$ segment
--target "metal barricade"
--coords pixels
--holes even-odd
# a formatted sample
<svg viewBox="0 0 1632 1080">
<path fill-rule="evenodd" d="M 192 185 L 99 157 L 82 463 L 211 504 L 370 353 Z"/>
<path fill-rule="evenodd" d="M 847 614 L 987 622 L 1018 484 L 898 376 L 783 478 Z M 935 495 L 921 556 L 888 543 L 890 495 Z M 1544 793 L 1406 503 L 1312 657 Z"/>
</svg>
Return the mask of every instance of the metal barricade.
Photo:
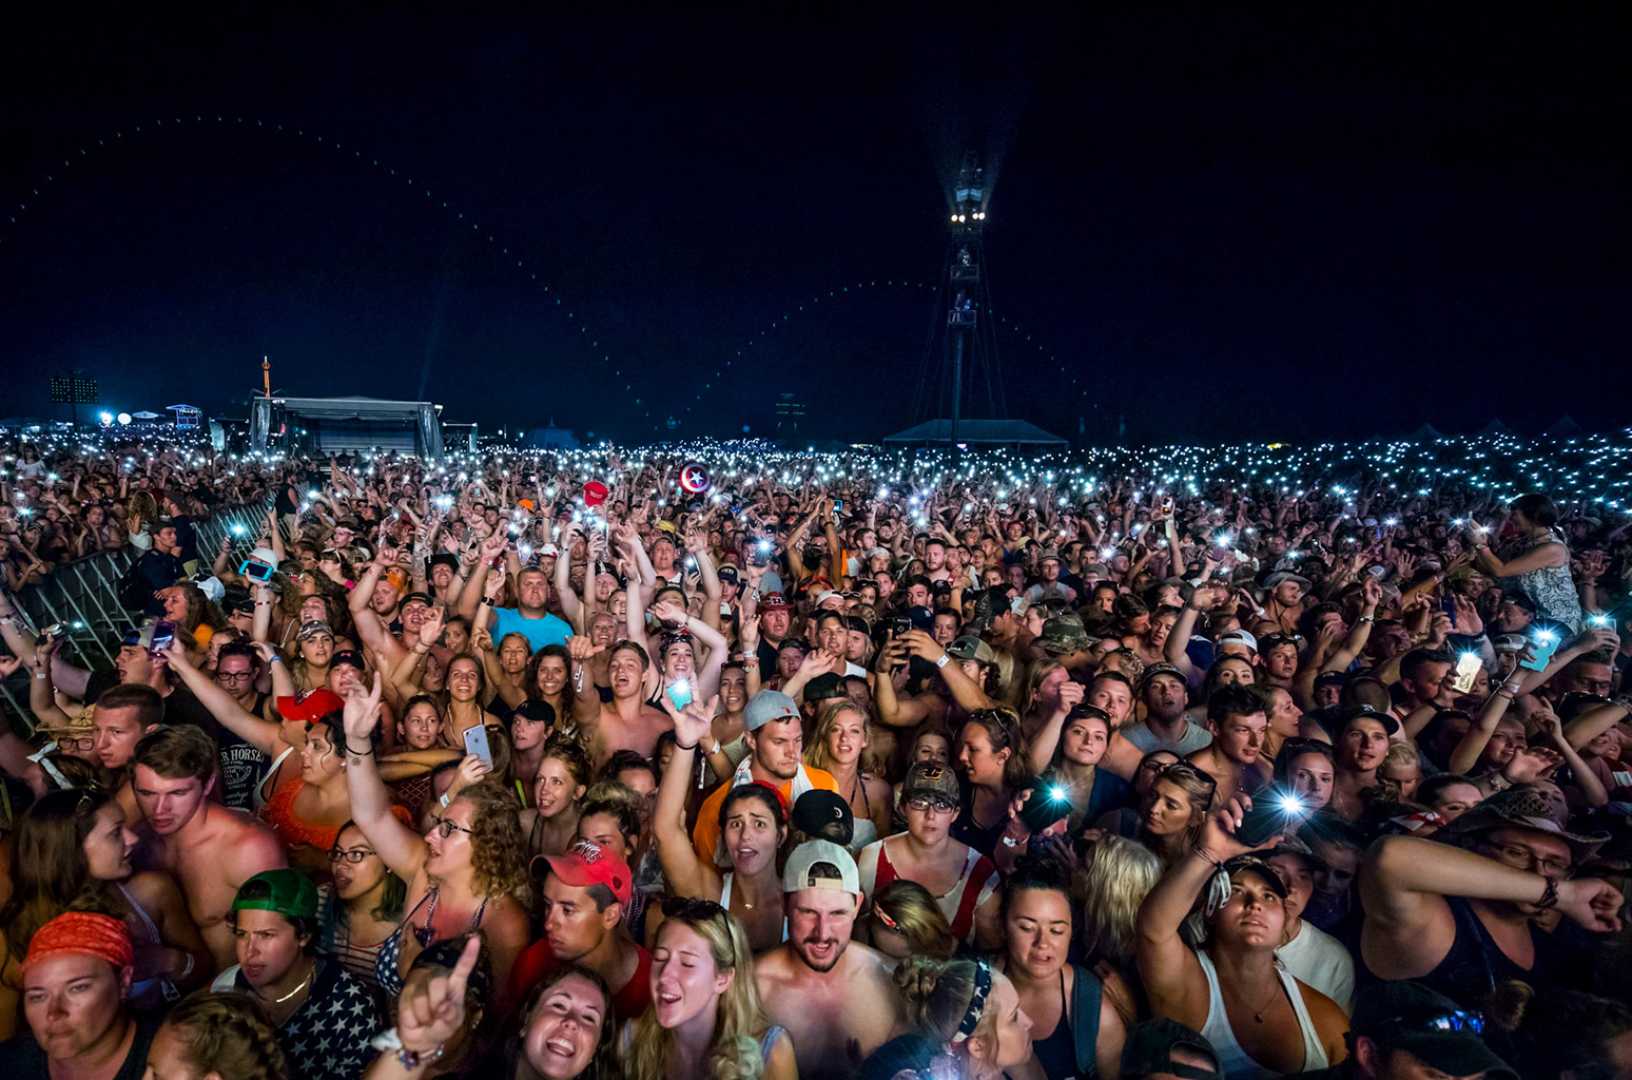
<svg viewBox="0 0 1632 1080">
<path fill-rule="evenodd" d="M 19 628 L 23 633 L 37 633 L 40 628 L 58 623 L 64 627 L 64 657 L 74 664 L 92 671 L 112 670 L 119 642 L 127 630 L 140 626 L 143 615 L 124 610 L 117 597 L 119 581 L 142 552 L 129 546 L 116 551 L 101 553 L 58 566 L 45 580 L 29 586 L 12 598 L 21 620 L 28 624 Z M 208 570 L 225 536 L 257 537 L 263 531 L 271 497 L 258 502 L 219 509 L 208 518 L 194 522 L 200 568 Z M 32 726 L 33 718 L 27 707 L 27 671 L 8 681 L 0 681 L 0 708 Z"/>
</svg>

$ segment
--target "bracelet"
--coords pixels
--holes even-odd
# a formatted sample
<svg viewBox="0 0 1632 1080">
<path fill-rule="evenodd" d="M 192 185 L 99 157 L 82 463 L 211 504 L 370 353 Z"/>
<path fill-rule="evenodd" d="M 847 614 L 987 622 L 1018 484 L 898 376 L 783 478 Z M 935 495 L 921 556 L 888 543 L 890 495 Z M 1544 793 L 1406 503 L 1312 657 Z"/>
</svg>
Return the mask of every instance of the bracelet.
<svg viewBox="0 0 1632 1080">
<path fill-rule="evenodd" d="M 375 750 L 371 744 L 365 751 L 359 751 L 353 748 L 347 739 L 345 748 L 348 753 L 357 756 L 374 756 Z"/>
<path fill-rule="evenodd" d="M 1375 623 L 1375 615 L 1362 615 L 1357 618 L 1357 623 Z"/>
<path fill-rule="evenodd" d="M 185 955 L 185 960 L 181 970 L 173 975 L 173 979 L 179 981 L 184 981 L 192 975 L 196 966 L 196 957 L 192 952 L 188 951 Z"/>
<path fill-rule="evenodd" d="M 280 654 L 274 652 L 269 660 L 269 664 L 278 664 L 283 663 L 283 659 Z"/>
<path fill-rule="evenodd" d="M 676 740 L 675 743 L 675 748 L 679 750 L 692 751 L 696 750 L 699 744 L 694 742 L 695 743 L 689 745 L 683 744 Z"/>
<path fill-rule="evenodd" d="M 1558 901 L 1558 885 L 1555 879 L 1544 876 L 1545 887 L 1542 896 L 1535 902 L 1535 906 L 1542 910 L 1549 910 L 1555 907 Z"/>
<path fill-rule="evenodd" d="M 1191 852 L 1210 864 L 1219 869 L 1223 869 L 1224 863 L 1214 857 L 1198 844 L 1191 847 Z"/>
</svg>

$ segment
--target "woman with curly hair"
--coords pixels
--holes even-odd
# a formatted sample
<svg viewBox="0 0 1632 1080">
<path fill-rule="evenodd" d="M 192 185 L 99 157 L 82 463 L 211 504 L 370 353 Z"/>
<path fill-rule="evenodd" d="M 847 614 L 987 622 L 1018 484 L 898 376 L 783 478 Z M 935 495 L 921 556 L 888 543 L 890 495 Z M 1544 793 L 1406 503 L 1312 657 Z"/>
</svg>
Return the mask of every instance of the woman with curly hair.
<svg viewBox="0 0 1632 1080">
<path fill-rule="evenodd" d="M 280 1080 L 292 1074 L 276 1033 L 259 1004 L 246 993 L 198 991 L 181 1001 L 168 1015 L 152 1039 L 147 1056 L 148 1075 L 159 1077 L 230 1077 L 234 1080 Z"/>
<path fill-rule="evenodd" d="M 643 1016 L 625 1026 L 620 1047 L 628 1080 L 690 1080 L 703 1077 L 736 1080 L 798 1077 L 793 1045 L 786 1030 L 769 1022 L 764 1013 L 753 975 L 752 953 L 743 926 L 715 901 L 672 898 L 664 903 L 665 919 L 655 938 L 650 975 L 652 1002 Z"/>
<path fill-rule="evenodd" d="M 391 799 L 375 762 L 375 731 L 380 719 L 381 684 L 377 672 L 370 693 L 355 692 L 346 701 L 343 717 L 347 780 L 353 819 L 388 868 L 408 884 L 404 921 L 381 947 L 376 974 L 387 994 L 398 994 L 412 957 L 432 943 L 480 928 L 491 951 L 495 980 L 502 986 L 528 935 L 529 917 L 519 898 L 526 884 L 526 854 L 514 796 L 496 782 L 483 781 L 465 788 L 445 806 L 433 807 L 433 823 L 422 837 L 391 814 Z"/>
</svg>

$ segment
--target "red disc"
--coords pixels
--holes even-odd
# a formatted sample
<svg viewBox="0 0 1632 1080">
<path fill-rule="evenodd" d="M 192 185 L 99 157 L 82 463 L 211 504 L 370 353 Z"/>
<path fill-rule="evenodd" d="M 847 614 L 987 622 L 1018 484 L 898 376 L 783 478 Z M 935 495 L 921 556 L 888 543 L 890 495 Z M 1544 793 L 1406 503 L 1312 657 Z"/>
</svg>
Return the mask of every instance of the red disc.
<svg viewBox="0 0 1632 1080">
<path fill-rule="evenodd" d="M 610 493 L 606 485 L 598 480 L 592 480 L 583 485 L 583 496 L 586 506 L 595 507 L 605 502 Z"/>
</svg>

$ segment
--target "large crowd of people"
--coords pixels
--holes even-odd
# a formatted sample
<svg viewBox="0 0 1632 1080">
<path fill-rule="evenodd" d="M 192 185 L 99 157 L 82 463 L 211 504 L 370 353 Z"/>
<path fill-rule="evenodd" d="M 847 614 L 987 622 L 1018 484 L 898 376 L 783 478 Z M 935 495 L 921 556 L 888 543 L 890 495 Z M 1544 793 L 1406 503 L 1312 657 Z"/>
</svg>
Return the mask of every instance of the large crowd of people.
<svg viewBox="0 0 1632 1080">
<path fill-rule="evenodd" d="M 30 709 L 0 740 L 8 806 L 0 896 L 0 1075 L 112 1078 L 879 1078 L 1355 1077 L 1376 1080 L 1632 1077 L 1632 983 L 1625 893 L 1632 874 L 1631 540 L 1619 507 L 1454 467 L 1432 482 L 1401 476 L 1397 449 L 1361 465 L 1328 448 L 1224 475 L 1195 471 L 1196 449 L 1078 463 L 1005 454 L 805 455 L 724 448 L 543 453 L 496 449 L 434 466 L 393 454 L 230 457 L 200 448 L 21 446 L 8 454 L 0 519 L 0 672 Z M 117 590 L 133 621 L 110 670 L 82 667 L 24 600 L 59 564 L 128 543 L 141 550 Z M 201 546 L 198 525 L 213 507 L 262 502 L 257 531 Z"/>
</svg>

